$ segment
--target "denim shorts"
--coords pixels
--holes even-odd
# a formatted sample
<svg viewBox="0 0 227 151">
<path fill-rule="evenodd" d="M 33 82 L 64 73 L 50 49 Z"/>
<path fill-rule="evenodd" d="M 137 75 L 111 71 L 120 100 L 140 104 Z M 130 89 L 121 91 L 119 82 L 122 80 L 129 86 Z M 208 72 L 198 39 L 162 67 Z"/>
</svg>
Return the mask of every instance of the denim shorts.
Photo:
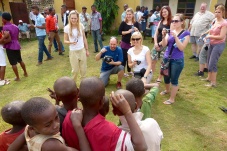
<svg viewBox="0 0 227 151">
<path fill-rule="evenodd" d="M 164 80 L 165 84 L 169 84 L 170 83 L 175 86 L 179 85 L 178 84 L 178 80 L 181 73 L 184 67 L 184 58 L 180 58 L 182 59 L 170 59 L 169 70 L 169 76 L 164 76 Z M 163 59 L 165 63 L 169 60 L 166 58 Z"/>
</svg>

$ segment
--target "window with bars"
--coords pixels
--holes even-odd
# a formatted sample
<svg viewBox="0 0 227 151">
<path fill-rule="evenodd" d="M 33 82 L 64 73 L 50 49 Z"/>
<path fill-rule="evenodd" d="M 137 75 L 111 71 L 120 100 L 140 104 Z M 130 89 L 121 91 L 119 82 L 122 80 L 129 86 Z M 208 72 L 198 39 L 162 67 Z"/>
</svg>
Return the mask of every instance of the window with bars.
<svg viewBox="0 0 227 151">
<path fill-rule="evenodd" d="M 194 13 L 195 6 L 196 0 L 178 0 L 178 2 L 177 13 L 181 13 L 185 15 L 185 18 L 187 18 L 191 19 L 193 17 Z"/>
<path fill-rule="evenodd" d="M 160 8 L 160 10 L 162 6 L 168 6 L 169 4 L 169 0 L 154 0 L 153 3 L 153 9 L 155 9 L 158 5 Z"/>
</svg>

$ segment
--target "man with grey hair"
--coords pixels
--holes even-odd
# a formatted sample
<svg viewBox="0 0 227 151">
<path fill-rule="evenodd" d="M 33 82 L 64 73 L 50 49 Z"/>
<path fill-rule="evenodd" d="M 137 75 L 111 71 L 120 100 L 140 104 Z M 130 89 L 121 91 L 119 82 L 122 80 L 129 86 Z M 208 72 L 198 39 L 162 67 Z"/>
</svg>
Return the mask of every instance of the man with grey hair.
<svg viewBox="0 0 227 151">
<path fill-rule="evenodd" d="M 123 8 L 124 6 L 124 11 L 121 16 L 121 21 L 124 21 L 126 16 L 126 9 L 128 8 L 128 4 L 124 4 Z"/>
<path fill-rule="evenodd" d="M 209 26 L 212 21 L 215 17 L 214 18 L 214 14 L 209 11 L 205 10 L 207 9 L 207 5 L 204 1 L 200 6 L 200 11 L 195 14 L 190 23 L 189 29 L 190 31 L 190 41 L 192 45 L 191 44 L 193 55 L 189 58 L 191 59 L 195 59 L 195 61 L 198 61 L 199 59 L 198 57 L 201 49 L 203 45 L 203 41 L 200 41 L 198 40 L 202 34 L 209 30 Z"/>
</svg>

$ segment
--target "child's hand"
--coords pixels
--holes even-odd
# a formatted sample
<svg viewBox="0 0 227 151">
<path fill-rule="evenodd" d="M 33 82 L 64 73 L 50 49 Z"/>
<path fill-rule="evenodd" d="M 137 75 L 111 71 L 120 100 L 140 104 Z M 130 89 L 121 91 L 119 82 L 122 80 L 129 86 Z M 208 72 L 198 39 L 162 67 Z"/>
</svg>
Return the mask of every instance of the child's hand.
<svg viewBox="0 0 227 151">
<path fill-rule="evenodd" d="M 81 124 L 83 117 L 82 110 L 80 109 L 74 109 L 71 113 L 70 117 L 71 121 L 74 126 L 81 126 Z"/>
<path fill-rule="evenodd" d="M 29 125 L 28 130 L 28 134 L 30 138 L 32 138 L 37 135 L 35 131 L 34 132 L 34 128 L 33 130 Z"/>
<path fill-rule="evenodd" d="M 58 105 L 59 105 L 60 100 L 58 100 L 55 92 L 49 88 L 47 88 L 47 91 L 51 93 L 49 95 L 51 98 L 56 100 L 55 104 Z"/>
<path fill-rule="evenodd" d="M 114 94 L 113 90 L 112 93 L 110 95 L 111 101 L 113 105 L 121 111 L 123 115 L 125 115 L 129 113 L 131 113 L 131 111 L 130 107 L 128 103 L 122 94 L 118 95 L 114 95 Z"/>
</svg>

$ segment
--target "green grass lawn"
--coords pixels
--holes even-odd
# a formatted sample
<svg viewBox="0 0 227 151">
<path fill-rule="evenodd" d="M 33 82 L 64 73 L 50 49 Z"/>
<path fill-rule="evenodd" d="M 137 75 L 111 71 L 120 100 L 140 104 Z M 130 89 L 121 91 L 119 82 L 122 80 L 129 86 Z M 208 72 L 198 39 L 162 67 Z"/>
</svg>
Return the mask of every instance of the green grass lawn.
<svg viewBox="0 0 227 151">
<path fill-rule="evenodd" d="M 164 134 L 164 138 L 162 142 L 162 151 L 222 151 L 227 150 L 227 114 L 223 113 L 218 107 L 223 106 L 227 107 L 227 92 L 226 90 L 227 80 L 226 60 L 227 54 L 226 49 L 220 59 L 218 66 L 218 82 L 217 88 L 208 88 L 203 85 L 207 84 L 199 79 L 202 79 L 193 75 L 198 69 L 198 62 L 188 59 L 191 55 L 190 43 L 185 51 L 185 67 L 180 78 L 180 89 L 176 98 L 176 102 L 172 105 L 164 105 L 162 102 L 166 100 L 170 96 L 162 96 L 158 95 L 156 100 L 152 107 L 152 117 L 157 120 Z M 21 78 L 21 82 L 14 82 L 13 80 L 15 76 L 9 64 L 7 65 L 6 72 L 6 78 L 11 80 L 11 84 L 0 87 L 0 108 L 5 104 L 14 100 L 23 100 L 25 101 L 32 97 L 39 96 L 50 99 L 46 90 L 48 87 L 52 88 L 55 80 L 62 76 L 71 76 L 71 72 L 68 55 L 68 47 L 66 44 L 65 47 L 66 51 L 64 56 L 59 56 L 57 52 L 52 52 L 54 59 L 50 61 L 45 62 L 40 66 L 36 66 L 38 53 L 38 40 L 33 40 L 30 42 L 22 42 L 22 57 L 26 65 L 29 76 L 27 77 L 23 77 L 23 72 L 18 64 L 18 67 Z M 88 59 L 88 63 L 87 76 L 99 76 L 101 61 L 97 62 L 95 61 L 94 56 L 95 56 L 93 43 L 90 34 L 88 39 L 89 45 L 90 55 Z M 106 89 L 106 96 L 111 92 L 116 90 L 115 86 L 117 77 L 112 75 L 111 77 L 110 83 Z M 3 131 L 11 126 L 2 121 L 0 117 L 0 131 Z M 114 116 L 110 110 L 107 119 L 116 123 L 118 118 Z M 153 46 L 148 39 L 144 41 L 144 45 L 148 45 L 151 50 Z M 108 45 L 109 39 L 108 41 L 109 36 L 105 37 L 104 45 Z M 164 90 L 164 85 L 162 82 L 159 90 Z M 123 82 L 123 87 L 128 79 L 124 77 Z M 153 81 L 158 77 L 156 72 Z M 48 45 L 48 41 L 46 39 L 46 45 Z M 77 83 L 79 85 L 79 78 Z M 62 34 L 61 37 L 63 39 Z"/>
</svg>

